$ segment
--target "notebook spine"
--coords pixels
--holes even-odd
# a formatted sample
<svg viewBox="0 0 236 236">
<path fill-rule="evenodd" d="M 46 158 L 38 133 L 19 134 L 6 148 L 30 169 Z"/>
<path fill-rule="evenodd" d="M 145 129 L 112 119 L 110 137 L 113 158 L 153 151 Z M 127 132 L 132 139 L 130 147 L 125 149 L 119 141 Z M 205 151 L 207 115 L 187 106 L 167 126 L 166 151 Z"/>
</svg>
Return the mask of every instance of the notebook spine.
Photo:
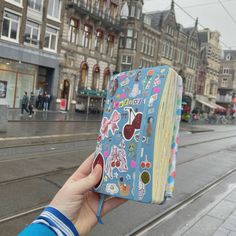
<svg viewBox="0 0 236 236">
<path fill-rule="evenodd" d="M 151 95 L 154 82 L 158 72 L 156 72 L 151 81 L 148 93 L 145 99 L 145 105 L 143 110 L 143 114 L 141 126 L 140 133 L 139 141 L 137 149 L 137 160 L 136 165 L 135 178 L 133 181 L 135 182 L 134 186 L 135 186 L 134 196 L 134 200 L 139 201 L 142 199 L 139 199 L 139 183 L 140 167 L 141 159 L 144 152 L 144 147 L 141 148 L 142 144 L 142 139 L 146 125 L 147 114 L 148 110 L 148 103 Z M 143 90 L 145 89 L 144 87 Z"/>
</svg>

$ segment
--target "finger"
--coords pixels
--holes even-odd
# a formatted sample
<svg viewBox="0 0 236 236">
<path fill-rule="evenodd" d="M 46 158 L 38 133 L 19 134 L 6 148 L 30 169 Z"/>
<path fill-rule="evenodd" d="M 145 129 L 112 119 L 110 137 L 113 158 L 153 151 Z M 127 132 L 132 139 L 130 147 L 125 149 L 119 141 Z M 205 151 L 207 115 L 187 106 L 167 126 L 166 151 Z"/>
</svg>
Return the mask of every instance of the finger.
<svg viewBox="0 0 236 236">
<path fill-rule="evenodd" d="M 104 202 L 102 213 L 102 216 L 106 215 L 107 213 L 113 209 L 117 208 L 118 207 L 128 201 L 127 199 L 118 198 L 114 197 L 115 198 L 111 198 Z"/>
<path fill-rule="evenodd" d="M 76 181 L 89 175 L 92 169 L 92 165 L 94 158 L 94 153 L 92 153 L 81 165 L 72 175 L 69 179 L 70 180 L 72 180 Z"/>
<path fill-rule="evenodd" d="M 90 190 L 93 187 L 98 183 L 101 178 L 102 174 L 102 166 L 98 164 L 99 165 L 96 165 L 92 172 L 87 176 L 73 183 L 73 187 L 76 188 L 76 194 L 83 194 Z"/>
</svg>

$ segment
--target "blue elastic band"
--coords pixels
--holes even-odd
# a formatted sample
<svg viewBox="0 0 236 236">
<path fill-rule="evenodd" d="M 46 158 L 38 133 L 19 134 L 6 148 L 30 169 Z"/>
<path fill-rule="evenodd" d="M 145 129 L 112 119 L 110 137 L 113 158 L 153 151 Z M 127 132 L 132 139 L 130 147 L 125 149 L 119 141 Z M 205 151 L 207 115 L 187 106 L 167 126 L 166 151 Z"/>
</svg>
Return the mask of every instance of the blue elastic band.
<svg viewBox="0 0 236 236">
<path fill-rule="evenodd" d="M 105 197 L 105 195 L 104 194 L 100 194 L 100 197 L 98 205 L 97 214 L 96 213 L 97 220 L 99 224 L 103 224 L 101 217 L 102 208 L 104 203 Z"/>
</svg>

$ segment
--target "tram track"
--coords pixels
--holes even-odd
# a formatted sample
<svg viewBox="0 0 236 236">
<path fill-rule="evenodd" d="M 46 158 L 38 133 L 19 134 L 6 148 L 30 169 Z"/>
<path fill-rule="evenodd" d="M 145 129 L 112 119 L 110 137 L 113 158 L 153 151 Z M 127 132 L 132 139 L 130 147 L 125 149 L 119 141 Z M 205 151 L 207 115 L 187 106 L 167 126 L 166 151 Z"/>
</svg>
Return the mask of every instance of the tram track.
<svg viewBox="0 0 236 236">
<path fill-rule="evenodd" d="M 228 171 L 217 179 L 207 185 L 182 201 L 173 206 L 160 215 L 148 222 L 144 229 L 140 229 L 129 235 L 143 235 L 139 233 L 145 230 L 145 231 L 150 229 L 150 227 L 154 227 L 158 224 L 159 224 L 176 212 L 189 204 L 196 199 L 201 196 L 212 188 L 217 184 L 222 182 L 225 179 L 232 174 L 236 172 L 236 167 Z M 40 178 L 42 179 L 46 177 L 46 178 L 51 176 L 61 174 L 64 172 L 70 172 L 72 173 L 77 167 L 78 169 L 78 165 L 67 168 L 62 168 L 55 170 L 42 173 L 23 177 L 0 182 L 0 186 L 2 186 L 13 183 L 25 181 L 36 178 Z M 36 208 L 29 209 L 10 216 L 6 216 L 6 217 L 0 219 L 0 223 L 2 223 L 17 219 L 17 218 L 34 213 L 38 212 L 44 208 L 46 204 L 45 205 L 39 206 Z M 223 148 L 220 150 L 218 150 L 214 152 L 205 153 L 204 155 L 195 156 L 194 159 L 184 161 L 180 163 L 177 163 L 177 167 L 185 164 L 191 162 L 195 161 L 199 159 L 218 152 L 226 149 L 228 148 Z M 197 142 L 196 145 L 198 144 Z"/>
</svg>

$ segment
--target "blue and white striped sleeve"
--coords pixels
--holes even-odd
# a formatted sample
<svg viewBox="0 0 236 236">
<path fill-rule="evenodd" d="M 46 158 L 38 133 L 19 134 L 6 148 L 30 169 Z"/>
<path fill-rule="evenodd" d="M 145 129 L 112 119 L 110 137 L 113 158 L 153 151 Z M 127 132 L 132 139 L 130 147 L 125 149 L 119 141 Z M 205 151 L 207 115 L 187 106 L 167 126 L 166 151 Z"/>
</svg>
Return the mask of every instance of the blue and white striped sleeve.
<svg viewBox="0 0 236 236">
<path fill-rule="evenodd" d="M 68 218 L 55 208 L 54 208 L 50 206 L 45 208 L 43 212 L 34 220 L 32 224 L 28 226 L 25 230 L 20 233 L 19 236 L 21 236 L 40 235 L 40 232 L 37 232 L 37 234 L 35 234 L 35 230 L 39 231 L 44 230 L 46 230 L 45 227 L 47 228 L 48 232 L 48 234 L 41 234 L 41 235 L 50 236 L 54 235 L 61 236 L 79 236 L 79 234 L 73 224 Z"/>
</svg>

